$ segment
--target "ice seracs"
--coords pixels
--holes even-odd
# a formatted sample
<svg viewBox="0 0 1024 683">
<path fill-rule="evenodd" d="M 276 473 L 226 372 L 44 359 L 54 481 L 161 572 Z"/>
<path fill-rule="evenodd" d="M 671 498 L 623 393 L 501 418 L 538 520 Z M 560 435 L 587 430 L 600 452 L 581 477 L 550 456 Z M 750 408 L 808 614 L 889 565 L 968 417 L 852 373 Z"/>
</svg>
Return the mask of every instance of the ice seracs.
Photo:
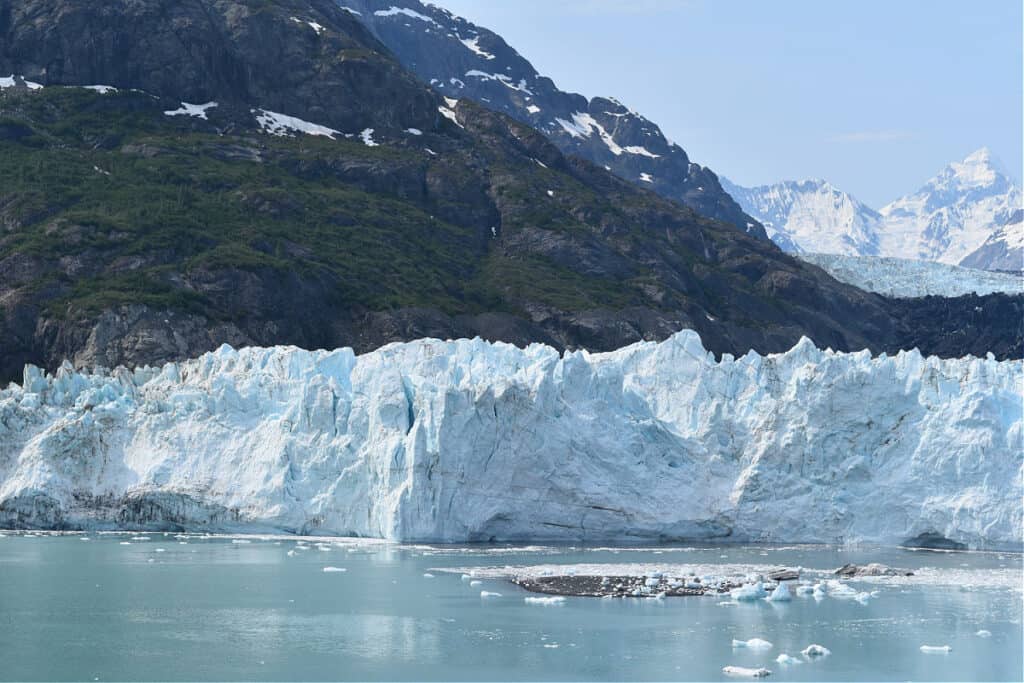
<svg viewBox="0 0 1024 683">
<path fill-rule="evenodd" d="M 925 358 L 915 351 L 889 356 L 824 352 L 805 340 L 784 354 L 713 357 L 690 330 L 659 343 L 643 342 L 609 353 L 566 352 L 535 344 L 525 348 L 479 340 L 424 340 L 388 346 L 358 357 L 349 349 L 310 352 L 290 347 L 234 349 L 226 346 L 194 360 L 157 367 L 78 373 L 68 364 L 51 376 L 29 365 L 20 383 L 0 391 L 0 528 L 13 523 L 44 528 L 198 528 L 215 531 L 279 531 L 353 535 L 408 541 L 671 539 L 898 544 L 926 533 L 979 548 L 1021 546 L 1022 361 Z M 766 597 L 763 585 L 738 593 Z"/>
</svg>

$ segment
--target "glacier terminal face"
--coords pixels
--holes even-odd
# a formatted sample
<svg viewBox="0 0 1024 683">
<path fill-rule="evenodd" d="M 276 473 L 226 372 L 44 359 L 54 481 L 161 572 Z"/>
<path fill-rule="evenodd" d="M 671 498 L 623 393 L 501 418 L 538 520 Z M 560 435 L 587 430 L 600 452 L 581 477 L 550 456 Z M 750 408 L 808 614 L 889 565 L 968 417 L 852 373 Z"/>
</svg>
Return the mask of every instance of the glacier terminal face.
<svg viewBox="0 0 1024 683">
<path fill-rule="evenodd" d="M 153 369 L 76 372 L 66 365 L 52 377 L 27 366 L 22 383 L 0 391 L 0 527 L 262 531 L 370 536 L 405 541 L 573 540 L 683 540 L 900 544 L 914 538 L 939 538 L 977 548 L 1022 546 L 1022 362 L 973 358 L 942 360 L 908 351 L 893 357 L 823 352 L 806 339 L 785 354 L 714 359 L 694 332 L 684 331 L 661 343 L 640 343 L 608 354 L 560 353 L 541 344 L 523 348 L 474 340 L 425 340 L 388 346 L 357 358 L 350 349 L 310 352 L 291 347 L 232 349 L 226 346 L 197 359 Z"/>
</svg>

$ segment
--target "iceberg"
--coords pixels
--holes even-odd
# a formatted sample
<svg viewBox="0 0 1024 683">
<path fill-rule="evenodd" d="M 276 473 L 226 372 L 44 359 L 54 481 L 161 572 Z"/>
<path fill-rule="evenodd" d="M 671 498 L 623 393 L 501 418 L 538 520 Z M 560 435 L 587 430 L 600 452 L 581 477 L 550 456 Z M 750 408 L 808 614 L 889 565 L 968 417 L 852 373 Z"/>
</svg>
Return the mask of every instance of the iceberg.
<svg viewBox="0 0 1024 683">
<path fill-rule="evenodd" d="M 742 648 L 754 650 L 766 650 L 770 649 L 774 646 L 771 642 L 758 638 L 753 638 L 746 641 L 732 639 L 732 647 L 735 649 L 740 649 Z"/>
<path fill-rule="evenodd" d="M 777 656 L 775 661 L 781 665 L 798 665 L 804 662 L 798 658 L 792 656 L 785 653 L 783 653 Z"/>
<path fill-rule="evenodd" d="M 724 674 L 732 676 L 749 677 L 757 678 L 766 677 L 771 675 L 771 671 L 765 668 L 749 668 L 729 665 L 722 668 Z"/>
<path fill-rule="evenodd" d="M 817 644 L 812 644 L 800 652 L 806 657 L 810 658 L 830 656 L 831 652 L 828 648 Z"/>
<path fill-rule="evenodd" d="M 946 654 L 952 651 L 952 647 L 948 645 L 937 646 L 922 645 L 920 648 L 920 652 L 928 654 Z"/>
<path fill-rule="evenodd" d="M 733 600 L 740 601 L 753 601 L 765 598 L 767 594 L 761 582 L 745 584 L 743 586 L 731 590 L 730 594 Z"/>
<path fill-rule="evenodd" d="M 350 349 L 311 352 L 292 347 L 220 349 L 192 360 L 151 368 L 77 371 L 68 363 L 52 375 L 28 365 L 20 382 L 0 391 L 0 528 L 187 530 L 353 536 L 424 542 L 658 540 L 860 543 L 897 544 L 929 533 L 977 548 L 1022 547 L 1022 362 L 985 358 L 939 359 L 911 351 L 892 356 L 822 351 L 805 338 L 786 354 L 714 357 L 690 330 L 659 343 L 641 342 L 610 353 L 566 352 L 537 344 L 524 348 L 478 340 L 396 343 L 357 357 Z"/>
<path fill-rule="evenodd" d="M 784 582 L 780 582 L 777 587 L 773 590 L 767 598 L 768 601 L 773 602 L 787 602 L 792 600 L 792 595 L 786 583 Z"/>
</svg>

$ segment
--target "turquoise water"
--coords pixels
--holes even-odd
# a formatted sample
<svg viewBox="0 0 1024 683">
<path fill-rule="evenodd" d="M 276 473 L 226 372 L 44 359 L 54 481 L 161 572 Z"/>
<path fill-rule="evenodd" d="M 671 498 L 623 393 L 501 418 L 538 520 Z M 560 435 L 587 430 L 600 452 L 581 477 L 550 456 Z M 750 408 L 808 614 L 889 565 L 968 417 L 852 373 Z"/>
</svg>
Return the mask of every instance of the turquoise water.
<svg viewBox="0 0 1024 683">
<path fill-rule="evenodd" d="M 30 536 L 6 532 L 0 543 L 0 680 L 525 680 L 722 680 L 722 666 L 769 667 L 773 680 L 1022 680 L 1021 555 L 915 552 L 900 549 L 730 546 L 696 548 L 434 547 L 345 542 L 296 551 L 294 539 L 179 538 L 155 533 L 134 541 L 132 535 Z M 795 598 L 791 603 L 720 604 L 725 598 L 679 598 L 663 600 L 571 598 L 557 606 L 527 605 L 524 591 L 501 579 L 487 579 L 478 587 L 440 569 L 588 563 L 737 564 L 829 570 L 846 563 L 873 561 L 919 571 L 917 577 L 851 585 L 879 593 L 866 604 L 836 599 Z M 825 645 L 833 653 L 824 659 L 787 667 L 773 661 L 781 651 L 795 656 L 810 643 Z M 731 640 L 759 637 L 775 644 L 765 653 L 732 649 Z M 951 645 L 948 655 L 922 654 L 920 645 Z M 502 593 L 500 597 L 481 598 L 480 590 Z M 975 635 L 980 628 L 991 632 L 989 639 Z M 347 570 L 325 574 L 326 566 Z"/>
</svg>

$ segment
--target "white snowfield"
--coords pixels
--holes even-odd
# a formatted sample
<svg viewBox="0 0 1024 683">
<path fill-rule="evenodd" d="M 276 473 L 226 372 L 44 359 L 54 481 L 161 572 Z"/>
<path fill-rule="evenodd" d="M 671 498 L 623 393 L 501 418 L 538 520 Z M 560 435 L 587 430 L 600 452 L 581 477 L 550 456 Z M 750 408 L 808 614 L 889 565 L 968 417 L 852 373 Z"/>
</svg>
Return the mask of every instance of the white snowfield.
<svg viewBox="0 0 1024 683">
<path fill-rule="evenodd" d="M 935 262 L 905 259 L 827 254 L 799 254 L 799 258 L 822 268 L 835 278 L 864 290 L 899 298 L 911 298 L 931 295 L 947 297 L 956 297 L 974 293 L 980 295 L 995 293 L 1024 294 L 1024 278 L 1018 275 L 967 268 Z"/>
<path fill-rule="evenodd" d="M 75 372 L 68 364 L 53 377 L 27 366 L 22 384 L 0 391 L 0 527 L 179 529 L 350 535 L 409 541 L 609 539 L 899 543 L 930 532 L 977 548 L 1022 546 L 1022 361 L 925 358 L 915 351 L 890 357 L 820 351 L 805 339 L 786 354 L 714 359 L 691 330 L 659 343 L 639 343 L 608 354 L 566 353 L 538 344 L 525 349 L 477 340 L 423 340 L 389 346 L 358 357 L 349 349 L 309 352 L 290 347 L 234 350 L 227 346 L 194 360 L 151 369 Z"/>
</svg>

